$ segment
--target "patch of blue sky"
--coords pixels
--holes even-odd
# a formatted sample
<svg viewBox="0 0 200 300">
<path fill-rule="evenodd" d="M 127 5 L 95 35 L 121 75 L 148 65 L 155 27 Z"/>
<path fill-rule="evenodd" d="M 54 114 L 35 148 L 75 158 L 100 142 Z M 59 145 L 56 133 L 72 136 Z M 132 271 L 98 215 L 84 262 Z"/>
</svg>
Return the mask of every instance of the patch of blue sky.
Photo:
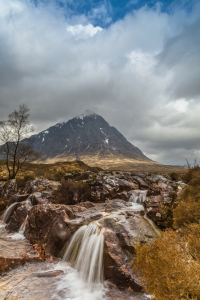
<svg viewBox="0 0 200 300">
<path fill-rule="evenodd" d="M 165 13 L 171 14 L 177 9 L 185 11 L 189 13 L 191 12 L 195 4 L 198 0 L 160 0 L 32 0 L 36 6 L 42 3 L 43 5 L 51 3 L 55 4 L 58 8 L 62 8 L 65 16 L 68 18 L 74 19 L 74 16 L 85 16 L 86 23 L 88 20 L 95 26 L 108 27 L 112 23 L 124 18 L 128 14 L 143 7 L 147 7 L 153 9 L 158 9 L 162 12 L 167 12 Z M 82 18 L 82 23 L 84 23 L 84 18 Z"/>
</svg>

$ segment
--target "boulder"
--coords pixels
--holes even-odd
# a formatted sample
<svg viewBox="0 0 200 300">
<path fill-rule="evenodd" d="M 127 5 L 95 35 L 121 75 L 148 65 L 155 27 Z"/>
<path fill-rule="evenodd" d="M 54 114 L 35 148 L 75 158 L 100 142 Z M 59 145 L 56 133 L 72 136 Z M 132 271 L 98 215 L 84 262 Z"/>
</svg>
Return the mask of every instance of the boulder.
<svg viewBox="0 0 200 300">
<path fill-rule="evenodd" d="M 26 263 L 46 261 L 44 260 L 48 259 L 52 260 L 54 258 L 48 254 L 40 247 L 37 244 L 33 246 L 33 249 L 32 249 L 20 257 L 1 257 L 0 255 L 0 276 L 4 272 L 17 267 Z"/>
<path fill-rule="evenodd" d="M 130 198 L 128 193 L 126 191 L 122 191 L 124 192 L 118 193 L 116 194 L 116 198 L 121 199 L 125 201 L 129 201 L 129 197 Z"/>
<path fill-rule="evenodd" d="M 147 199 L 144 203 L 145 210 L 146 214 L 152 221 L 156 223 L 161 221 L 162 219 L 162 206 L 161 206 L 164 200 L 164 198 L 160 195 L 155 195 L 157 196 L 152 196 Z"/>
<path fill-rule="evenodd" d="M 46 198 L 45 197 L 45 193 L 36 192 L 32 194 L 28 197 L 28 198 L 33 206 L 38 205 L 48 204 L 49 202 L 50 201 Z"/>
<path fill-rule="evenodd" d="M 28 214 L 28 211 L 32 208 L 29 206 L 24 205 L 19 207 L 18 207 L 11 216 L 7 225 L 6 224 L 6 229 L 10 231 L 11 232 L 18 232 L 21 226 L 25 220 Z"/>
<path fill-rule="evenodd" d="M 116 285 L 119 288 L 125 289 L 126 288 L 130 288 L 137 292 L 141 292 L 142 290 L 142 286 L 138 278 L 136 278 L 133 274 L 127 257 L 120 247 L 120 244 L 118 239 L 114 231 L 110 229 L 107 229 L 104 236 L 105 237 L 104 252 L 103 260 L 104 262 L 104 273 L 105 279 L 110 281 Z"/>
<path fill-rule="evenodd" d="M 98 175 L 96 180 L 91 183 L 90 182 L 91 194 L 91 198 L 93 202 L 103 202 L 106 200 L 117 198 L 117 195 L 123 192 L 127 192 L 133 189 L 138 189 L 139 187 L 138 183 L 129 175 L 129 177 L 123 176 L 119 174 L 112 175 L 110 174 L 105 174 L 101 171 Z M 121 195 L 118 197 L 120 198 L 125 197 L 125 193 L 123 196 Z M 123 178 L 127 178 L 129 180 L 127 180 Z"/>
<path fill-rule="evenodd" d="M 58 255 L 60 251 L 64 245 L 67 239 L 71 236 L 72 232 L 67 222 L 70 218 L 74 218 L 75 216 L 73 212 L 69 206 L 63 205 L 48 204 L 46 205 L 39 205 L 35 206 L 30 210 L 29 215 L 27 220 L 27 224 L 25 232 L 25 237 L 33 244 L 37 243 L 40 245 L 44 245 L 46 251 L 47 251 L 53 255 Z"/>
<path fill-rule="evenodd" d="M 133 179 L 138 183 L 139 187 L 138 189 L 146 189 L 144 190 L 148 189 L 149 186 L 147 182 L 144 181 L 144 179 L 138 176 L 133 176 Z"/>
<path fill-rule="evenodd" d="M 139 243 L 140 244 L 147 243 L 153 240 L 158 234 L 154 227 L 148 223 L 143 215 L 143 211 L 137 212 L 127 208 L 126 206 L 126 210 L 120 211 L 120 210 L 112 213 L 104 217 L 102 222 L 104 227 L 112 229 L 116 234 L 119 240 L 120 245 L 125 252 L 128 251 L 128 253 L 134 255 L 135 253 L 135 245 Z"/>
</svg>

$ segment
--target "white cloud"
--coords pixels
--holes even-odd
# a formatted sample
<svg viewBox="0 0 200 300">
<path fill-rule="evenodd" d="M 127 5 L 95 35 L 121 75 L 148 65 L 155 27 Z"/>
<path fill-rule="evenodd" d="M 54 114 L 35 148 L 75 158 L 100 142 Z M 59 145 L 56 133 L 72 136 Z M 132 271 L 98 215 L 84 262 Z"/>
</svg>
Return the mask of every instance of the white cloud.
<svg viewBox="0 0 200 300">
<path fill-rule="evenodd" d="M 71 25 L 67 27 L 67 30 L 73 34 L 73 35 L 77 35 L 81 38 L 83 38 L 92 37 L 99 32 L 100 32 L 104 29 L 99 26 L 94 27 L 92 24 L 85 25 L 85 26 L 81 24 L 76 24 L 78 25 L 71 26 Z"/>
<path fill-rule="evenodd" d="M 0 0 L 0 53 L 1 57 L 0 86 L 1 103 L 0 118 L 3 118 L 21 103 L 26 103 L 31 109 L 31 118 L 38 132 L 60 121 L 65 121 L 81 113 L 87 109 L 93 110 L 103 116 L 108 122 L 116 127 L 131 141 L 149 156 L 161 162 L 170 163 L 184 163 L 184 158 L 189 158 L 199 151 L 198 138 L 200 129 L 199 116 L 200 112 L 199 67 L 199 4 L 190 15 L 177 11 L 170 15 L 161 12 L 158 8 L 154 10 L 143 8 L 128 14 L 125 18 L 114 23 L 104 29 L 93 25 L 91 20 L 95 13 L 107 16 L 105 7 L 97 12 L 91 12 L 90 16 L 83 15 L 66 17 L 63 10 L 52 6 L 39 5 L 35 7 L 32 2 L 20 0 Z"/>
</svg>

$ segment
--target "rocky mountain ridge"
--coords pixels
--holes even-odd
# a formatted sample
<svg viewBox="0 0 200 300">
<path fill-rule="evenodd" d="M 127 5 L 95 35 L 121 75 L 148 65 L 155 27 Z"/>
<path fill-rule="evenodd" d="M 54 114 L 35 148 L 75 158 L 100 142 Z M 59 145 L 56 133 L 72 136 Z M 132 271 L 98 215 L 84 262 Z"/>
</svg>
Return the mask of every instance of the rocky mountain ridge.
<svg viewBox="0 0 200 300">
<path fill-rule="evenodd" d="M 111 159 L 125 159 L 143 162 L 153 162 L 143 154 L 141 150 L 130 143 L 115 127 L 111 126 L 100 116 L 90 111 L 85 111 L 87 112 L 66 122 L 59 123 L 33 136 L 34 140 L 34 146 L 35 150 L 42 154 L 45 161 L 72 160 L 77 159 L 85 162 L 88 158 L 90 159 L 95 158 L 100 160 L 109 158 Z"/>
</svg>

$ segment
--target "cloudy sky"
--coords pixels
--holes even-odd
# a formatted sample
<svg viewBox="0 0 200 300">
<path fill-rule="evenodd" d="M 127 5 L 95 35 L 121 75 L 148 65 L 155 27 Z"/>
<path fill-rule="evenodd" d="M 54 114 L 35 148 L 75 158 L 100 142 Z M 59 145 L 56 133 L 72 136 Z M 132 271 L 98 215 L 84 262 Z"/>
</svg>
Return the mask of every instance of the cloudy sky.
<svg viewBox="0 0 200 300">
<path fill-rule="evenodd" d="M 150 158 L 164 164 L 185 164 L 185 159 L 192 161 L 196 156 L 200 161 L 200 1 L 186 0 L 164 1 L 148 0 L 0 0 L 0 120 L 4 118 L 23 103 L 30 107 L 31 119 L 37 133 L 60 121 L 65 121 L 78 115 L 88 109 L 92 110 L 104 117 L 110 124 L 114 126 L 130 141 L 139 148 Z"/>
</svg>

